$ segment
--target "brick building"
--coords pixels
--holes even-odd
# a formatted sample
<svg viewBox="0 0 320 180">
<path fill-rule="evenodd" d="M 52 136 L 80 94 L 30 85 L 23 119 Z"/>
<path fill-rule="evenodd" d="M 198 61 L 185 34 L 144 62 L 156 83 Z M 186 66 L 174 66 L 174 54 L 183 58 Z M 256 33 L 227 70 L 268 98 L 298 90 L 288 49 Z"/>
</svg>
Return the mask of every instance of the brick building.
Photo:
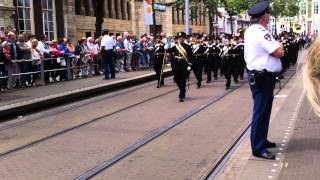
<svg viewBox="0 0 320 180">
<path fill-rule="evenodd" d="M 129 0 L 106 0 L 105 7 L 105 16 L 103 25 L 103 29 L 109 29 L 110 31 L 118 33 L 126 31 L 137 36 L 150 32 L 151 27 L 144 24 L 143 1 L 135 0 L 127 1 Z M 64 5 L 64 10 L 66 17 L 67 35 L 70 37 L 78 39 L 85 36 L 93 36 L 95 29 L 95 21 L 94 12 L 95 0 L 66 0 Z M 172 34 L 181 31 L 185 31 L 184 18 L 184 10 L 177 10 L 172 5 L 166 6 L 165 12 L 156 12 L 157 29 L 160 31 Z M 208 32 L 208 19 L 204 16 L 202 14 L 203 9 L 199 8 L 198 12 L 198 18 L 191 21 L 191 26 L 192 32 Z M 162 3 L 166 3 L 164 0 Z"/>
<path fill-rule="evenodd" d="M 14 27 L 14 26 L 15 8 L 13 2 L 13 0 L 1 0 L 0 3 L 0 26 L 1 28 Z"/>
<path fill-rule="evenodd" d="M 93 36 L 95 31 L 95 18 L 94 9 L 96 0 L 0 0 L 0 27 L 14 26 L 19 33 L 26 32 L 32 32 L 38 36 L 42 34 L 47 34 L 50 40 L 66 36 L 72 38 L 74 41 L 82 37 Z M 108 29 L 113 32 L 118 33 L 127 31 L 134 35 L 139 36 L 145 33 L 150 33 L 151 26 L 145 25 L 144 20 L 143 0 L 105 0 L 105 13 L 103 29 Z M 173 34 L 180 31 L 185 31 L 184 18 L 184 9 L 177 9 L 164 0 L 161 2 L 169 4 L 165 8 L 165 12 L 156 12 L 157 30 L 163 32 Z M 194 13 L 198 14 L 198 17 L 190 22 L 192 32 L 208 32 L 208 19 L 203 14 L 203 8 L 199 7 Z"/>
</svg>

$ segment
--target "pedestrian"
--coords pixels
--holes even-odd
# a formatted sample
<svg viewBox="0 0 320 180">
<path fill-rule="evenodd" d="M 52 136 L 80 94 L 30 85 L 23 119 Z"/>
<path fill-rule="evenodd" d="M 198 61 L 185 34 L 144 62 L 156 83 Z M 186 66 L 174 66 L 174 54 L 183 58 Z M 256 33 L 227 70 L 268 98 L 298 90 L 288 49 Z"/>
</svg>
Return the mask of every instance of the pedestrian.
<svg viewBox="0 0 320 180">
<path fill-rule="evenodd" d="M 269 2 L 267 1 L 263 1 L 258 3 L 249 10 L 248 13 L 251 17 L 251 21 L 252 25 L 246 30 L 244 39 L 245 43 L 245 47 L 244 53 L 248 71 L 248 77 L 254 103 L 253 112 L 251 131 L 251 142 L 252 154 L 257 157 L 270 160 L 275 160 L 275 155 L 266 149 L 276 147 L 276 143 L 270 142 L 267 138 L 273 99 L 273 92 L 276 81 L 276 74 L 282 70 L 280 58 L 284 55 L 284 51 L 283 46 L 272 37 L 267 30 L 268 24 L 270 19 Z"/>
<path fill-rule="evenodd" d="M 102 61 L 104 69 L 104 80 L 108 80 L 109 78 L 109 74 L 111 74 L 111 78 L 115 78 L 114 59 L 114 49 L 115 43 L 112 37 L 113 35 L 113 33 L 109 33 L 108 30 L 104 30 L 103 32 L 103 36 L 101 41 L 101 45 Z"/>
</svg>

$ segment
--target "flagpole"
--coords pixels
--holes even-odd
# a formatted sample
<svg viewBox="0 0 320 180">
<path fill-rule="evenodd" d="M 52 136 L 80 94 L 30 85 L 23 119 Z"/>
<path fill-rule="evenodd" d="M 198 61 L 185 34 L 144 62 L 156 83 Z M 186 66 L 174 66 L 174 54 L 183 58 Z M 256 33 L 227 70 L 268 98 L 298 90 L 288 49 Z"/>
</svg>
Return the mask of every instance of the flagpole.
<svg viewBox="0 0 320 180">
<path fill-rule="evenodd" d="M 190 28 L 189 13 L 189 0 L 185 0 L 185 18 L 186 32 L 187 35 L 190 35 Z"/>
</svg>

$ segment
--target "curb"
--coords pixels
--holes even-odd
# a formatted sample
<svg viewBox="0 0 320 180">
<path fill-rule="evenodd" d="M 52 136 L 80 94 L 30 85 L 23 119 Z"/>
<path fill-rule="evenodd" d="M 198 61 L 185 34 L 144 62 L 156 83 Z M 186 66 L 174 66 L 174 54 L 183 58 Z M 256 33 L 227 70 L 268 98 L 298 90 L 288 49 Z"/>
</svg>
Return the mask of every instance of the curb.
<svg viewBox="0 0 320 180">
<path fill-rule="evenodd" d="M 112 92 L 120 89 L 127 88 L 142 84 L 148 82 L 153 81 L 157 78 L 155 73 L 150 73 L 148 74 L 142 75 L 126 79 L 110 82 L 88 87 L 82 88 L 61 93 L 47 96 L 21 102 L 7 105 L 0 107 L 0 118 L 3 118 L 9 116 L 17 115 L 17 113 L 21 113 L 32 110 L 36 110 L 42 108 L 59 104 L 60 103 L 65 103 L 75 101 L 80 99 L 89 98 L 100 94 Z M 163 76 L 166 77 L 173 75 L 171 69 L 163 71 Z"/>
</svg>

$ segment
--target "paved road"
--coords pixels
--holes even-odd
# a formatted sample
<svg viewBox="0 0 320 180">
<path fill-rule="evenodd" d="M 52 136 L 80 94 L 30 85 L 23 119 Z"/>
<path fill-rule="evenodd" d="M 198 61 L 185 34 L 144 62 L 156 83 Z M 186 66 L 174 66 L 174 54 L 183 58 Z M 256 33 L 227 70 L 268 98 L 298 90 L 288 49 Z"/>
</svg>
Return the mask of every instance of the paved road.
<svg viewBox="0 0 320 180">
<path fill-rule="evenodd" d="M 183 103 L 178 103 L 178 93 L 172 79 L 167 79 L 165 88 L 156 89 L 154 82 L 101 96 L 34 114 L 12 122 L 26 121 L 29 122 L 15 127 L 8 127 L 8 123 L 1 126 L 0 136 L 1 140 L 0 153 L 4 153 L 32 142 L 40 140 L 41 141 L 17 151 L 0 156 L 0 179 L 72 179 L 101 162 L 110 159 L 125 148 L 140 140 L 147 135 L 162 127 L 166 126 L 185 114 L 207 103 L 208 99 L 218 97 L 226 93 L 224 87 L 225 81 L 222 79 L 210 84 L 205 84 L 203 88 L 197 90 L 194 83 L 187 94 L 187 101 Z M 122 170 L 117 172 L 117 168 L 131 164 L 130 168 L 131 172 L 138 171 L 141 167 L 137 166 L 138 161 L 127 164 L 128 158 L 135 158 L 146 150 L 148 155 L 153 158 L 150 148 L 161 158 L 165 157 L 169 158 L 158 162 L 148 158 L 144 159 L 139 163 L 150 162 L 145 164 L 145 170 L 152 167 L 156 168 L 143 176 L 130 176 L 135 174 L 127 173 L 129 179 L 148 179 L 155 174 L 161 179 L 168 179 L 168 174 L 177 174 L 171 178 L 184 177 L 197 177 L 213 164 L 248 122 L 251 107 L 248 88 L 246 84 L 225 97 L 170 131 L 122 161 L 116 166 L 103 172 L 98 178 L 106 179 L 104 172 L 110 171 L 110 180 L 123 174 Z M 42 139 L 60 132 L 67 128 L 78 126 L 89 121 L 93 122 L 55 136 L 48 139 Z M 168 162 L 172 162 L 172 171 L 160 171 L 166 169 Z M 182 172 L 176 173 L 185 162 L 191 165 L 185 167 Z M 189 147 L 193 147 L 187 152 L 183 150 Z M 195 82 L 192 77 L 191 82 Z"/>
</svg>

